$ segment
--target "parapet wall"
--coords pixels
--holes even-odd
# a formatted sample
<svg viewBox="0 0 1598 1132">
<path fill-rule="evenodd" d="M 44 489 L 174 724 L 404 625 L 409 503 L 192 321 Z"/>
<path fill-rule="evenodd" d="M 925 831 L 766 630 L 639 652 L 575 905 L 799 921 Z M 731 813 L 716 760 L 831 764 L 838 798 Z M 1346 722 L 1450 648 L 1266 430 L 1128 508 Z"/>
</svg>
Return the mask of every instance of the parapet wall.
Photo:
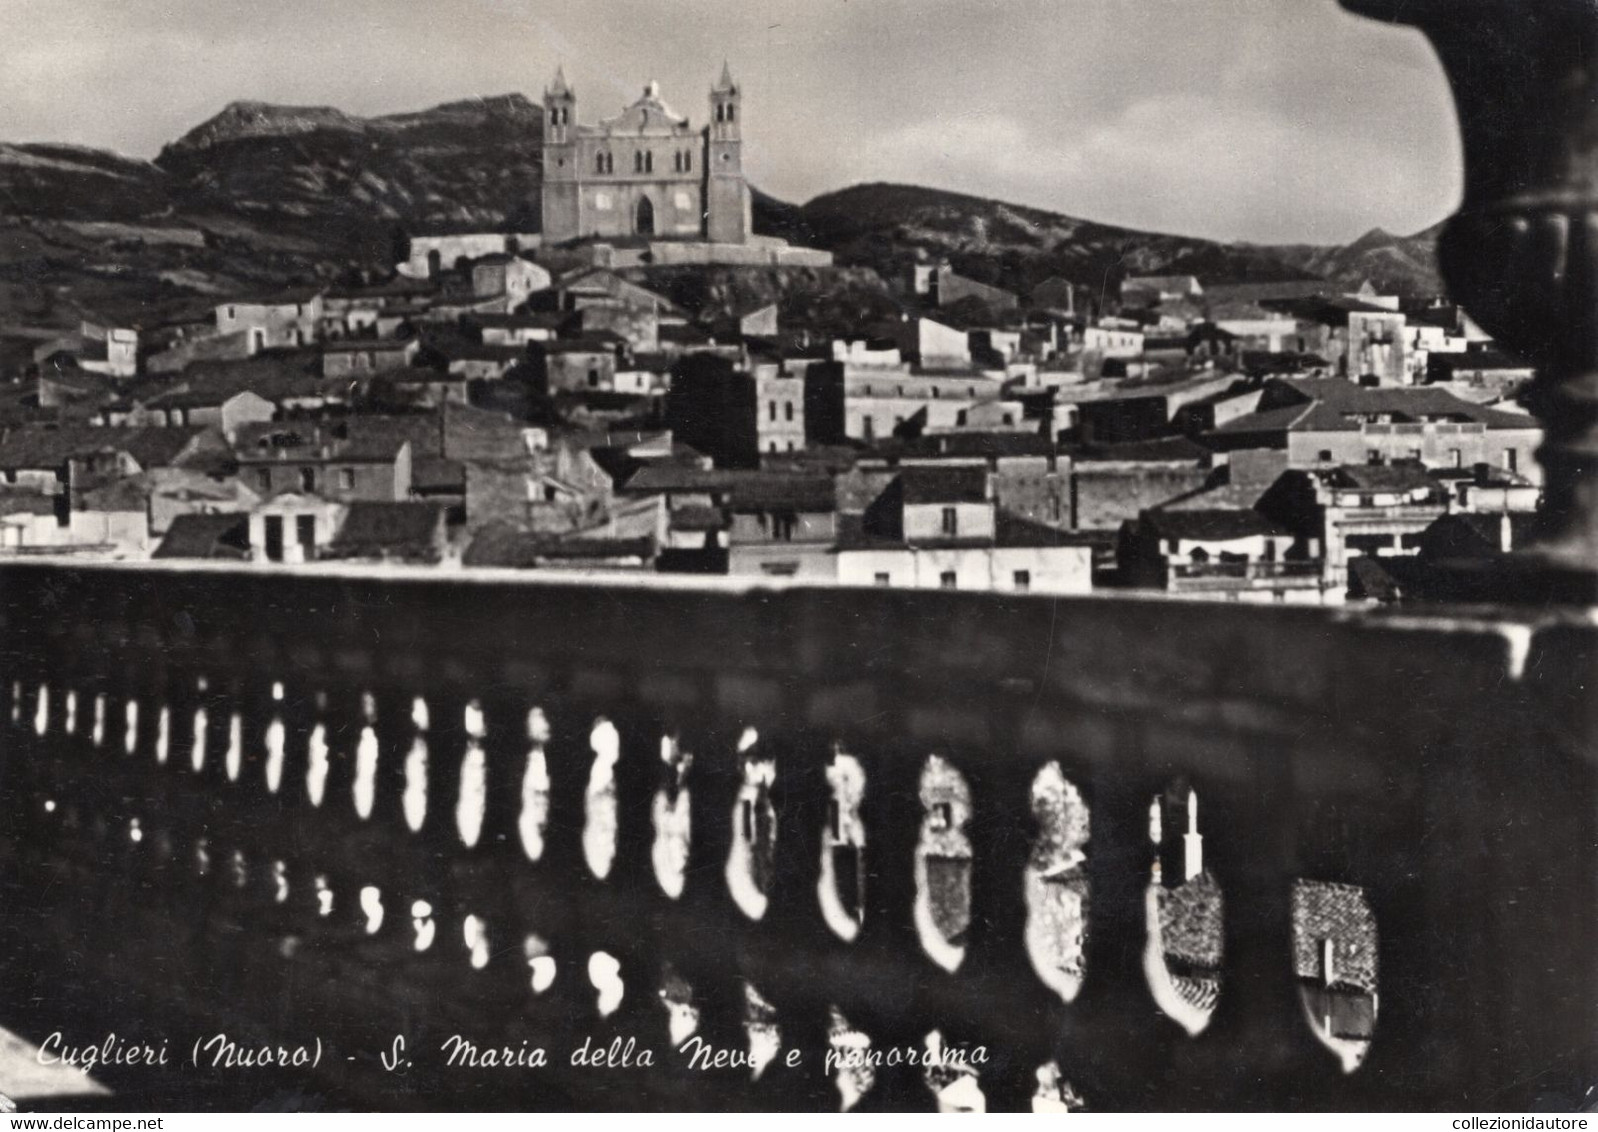
<svg viewBox="0 0 1598 1132">
<path fill-rule="evenodd" d="M 1098 1109 L 1497 1109 L 1573 1103 L 1598 1072 L 1598 776 L 1592 620 L 1487 609 L 1411 617 L 1122 599 L 506 581 L 495 575 L 26 566 L 0 566 L 0 771 L 6 782 L 0 874 L 16 947 L 7 955 L 1 1018 L 28 1036 L 58 1008 L 113 1023 L 137 1008 L 164 1025 L 280 1040 L 315 1033 L 328 1048 L 314 1081 L 372 1106 L 837 1108 L 839 1087 L 823 1064 L 838 1014 L 878 1049 L 984 1045 L 1000 1055 L 979 1074 L 988 1108 L 1026 1108 L 1051 1063 Z M 1223 986 L 1211 1025 L 1194 1039 L 1153 1009 L 1143 966 L 1149 798 L 1180 778 L 1204 799 L 1206 865 L 1225 892 Z M 1379 925 L 1380 1019 L 1366 1063 L 1350 1076 L 1310 1032 L 1293 973 L 1290 892 L 1296 877 L 1363 885 Z M 1051 762 L 1078 786 L 1092 813 L 1084 881 L 1091 896 L 1083 991 L 1068 1003 L 1039 976 L 1026 947 L 1034 781 Z M 957 947 L 931 948 L 916 906 L 922 775 L 932 754 L 959 772 L 969 790 L 970 917 Z M 398 1034 L 432 1052 L 453 1034 L 555 1054 L 536 1074 L 384 1073 L 376 1058 Z M 678 1058 L 662 989 L 690 999 L 705 1040 L 746 1051 L 753 1017 L 806 1057 L 796 1069 L 693 1071 Z M 834 767 L 841 752 L 861 766 L 862 882 L 853 939 L 818 893 L 835 858 Z M 862 1105 L 913 1109 L 933 1103 L 922 1069 L 880 1067 Z M 586 1040 L 661 1050 L 654 1064 L 597 1073 L 571 1066 L 566 1052 Z M 692 833 L 675 865 L 661 816 L 681 807 Z M 386 912 L 374 930 L 368 888 Z"/>
</svg>

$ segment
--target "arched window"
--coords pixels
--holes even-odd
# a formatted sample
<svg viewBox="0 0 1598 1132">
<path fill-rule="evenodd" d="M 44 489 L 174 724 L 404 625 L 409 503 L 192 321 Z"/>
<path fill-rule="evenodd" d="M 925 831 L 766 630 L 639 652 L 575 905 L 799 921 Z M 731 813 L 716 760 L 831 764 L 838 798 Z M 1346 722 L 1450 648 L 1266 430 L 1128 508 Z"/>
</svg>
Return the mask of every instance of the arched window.
<svg viewBox="0 0 1598 1132">
<path fill-rule="evenodd" d="M 653 172 L 653 159 L 652 151 L 647 151 L 644 155 L 644 172 Z"/>
<path fill-rule="evenodd" d="M 728 104 L 726 108 L 726 121 L 731 122 L 735 120 L 735 116 L 736 108 L 735 104 Z"/>
<path fill-rule="evenodd" d="M 642 151 L 635 151 L 634 172 L 639 173 L 643 172 L 644 164 L 644 156 Z"/>
<path fill-rule="evenodd" d="M 605 155 L 602 153 L 596 154 L 595 163 L 595 172 L 602 174 L 605 172 Z"/>
<path fill-rule="evenodd" d="M 692 155 L 691 151 L 686 151 L 682 154 L 683 164 L 683 172 L 692 172 Z"/>
<path fill-rule="evenodd" d="M 717 104 L 716 109 L 716 121 L 721 122 L 725 120 L 725 106 L 722 104 Z"/>
</svg>

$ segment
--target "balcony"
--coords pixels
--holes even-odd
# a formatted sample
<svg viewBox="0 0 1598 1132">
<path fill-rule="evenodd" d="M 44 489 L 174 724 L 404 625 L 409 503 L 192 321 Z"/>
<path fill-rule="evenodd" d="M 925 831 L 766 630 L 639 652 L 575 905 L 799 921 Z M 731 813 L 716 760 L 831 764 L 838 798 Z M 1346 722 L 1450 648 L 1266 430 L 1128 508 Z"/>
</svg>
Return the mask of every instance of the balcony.
<svg viewBox="0 0 1598 1132">
<path fill-rule="evenodd" d="M 0 1021 L 37 1043 L 51 1032 L 172 1041 L 172 1068 L 105 1067 L 118 1107 L 183 1106 L 208 1087 L 232 1103 L 292 1095 L 366 1107 L 837 1109 L 843 1096 L 829 1049 L 922 1050 L 935 1030 L 947 1047 L 989 1051 L 974 1083 L 988 1109 L 1028 1109 L 1052 1072 L 1095 1109 L 1490 1110 L 1577 1106 L 1598 1074 L 1598 721 L 1590 692 L 1598 630 L 1586 612 L 1467 610 L 1393 616 L 1151 600 L 526 580 L 309 567 L 294 573 L 12 562 L 0 566 L 0 775 L 4 776 L 0 869 L 8 930 Z M 1219 1004 L 1196 1038 L 1156 1008 L 1145 974 L 1150 798 L 1180 778 L 1204 799 L 1206 866 L 1225 893 Z M 1313 1035 L 1292 965 L 1292 886 L 1296 877 L 1363 885 L 1377 921 L 1381 1014 L 1364 1064 L 1352 1073 Z M 1092 814 L 1083 874 L 1091 903 L 1080 993 L 1067 1003 L 1028 959 L 1034 784 L 1056 763 Z M 315 1066 L 242 1072 L 187 1064 L 191 1043 L 224 1032 L 242 1048 L 320 1044 Z M 888 1059 L 876 1067 L 858 1108 L 922 1109 L 935 1103 L 923 1068 Z M 970 892 L 958 947 L 929 948 L 918 893 L 926 880 Z M 483 1048 L 548 1051 L 542 1068 L 449 1068 L 442 1048 L 456 1034 Z M 695 1069 L 678 1049 L 686 1018 L 710 1046 L 739 1055 L 781 1044 L 758 1078 L 742 1062 Z M 917 789 L 934 754 L 963 777 L 970 807 L 925 806 Z M 926 829 L 969 843 L 967 879 L 917 846 Z M 571 1063 L 584 1046 L 616 1054 L 604 1070 Z M 387 1071 L 399 1035 L 411 1065 Z M 840 794 L 843 753 L 860 772 Z"/>
</svg>

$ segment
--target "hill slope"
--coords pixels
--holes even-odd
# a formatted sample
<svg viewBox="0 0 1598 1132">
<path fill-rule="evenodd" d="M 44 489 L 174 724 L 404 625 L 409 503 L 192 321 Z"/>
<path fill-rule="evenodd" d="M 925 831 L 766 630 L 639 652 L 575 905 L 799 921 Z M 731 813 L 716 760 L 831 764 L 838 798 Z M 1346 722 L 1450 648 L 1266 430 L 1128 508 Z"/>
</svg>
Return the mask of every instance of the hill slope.
<svg viewBox="0 0 1598 1132">
<path fill-rule="evenodd" d="M 154 163 L 171 177 L 180 206 L 188 210 L 220 209 L 299 228 L 312 225 L 342 243 L 340 228 L 420 223 L 536 227 L 541 176 L 542 116 L 539 107 L 518 94 L 445 104 L 427 111 L 363 119 L 328 108 L 291 108 L 237 102 L 164 149 Z"/>
<path fill-rule="evenodd" d="M 1321 246 L 1307 245 L 1264 247 L 1261 251 L 1311 274 L 1335 280 L 1352 289 L 1367 279 L 1381 292 L 1411 295 L 1439 294 L 1443 289 L 1436 267 L 1436 246 L 1442 223 L 1410 236 L 1395 236 L 1377 227 L 1348 245 Z"/>
<path fill-rule="evenodd" d="M 801 207 L 783 206 L 768 199 L 758 202 L 756 225 L 796 242 L 832 250 L 842 262 L 873 267 L 886 277 L 898 276 L 917 258 L 946 258 L 960 273 L 1025 294 L 1045 278 L 1056 275 L 1113 296 L 1123 276 L 1143 274 L 1194 274 L 1209 279 L 1241 282 L 1301 278 L 1315 273 L 1277 258 L 1270 249 L 1131 230 L 995 200 L 908 185 L 863 184 L 817 197 Z"/>
<path fill-rule="evenodd" d="M 378 269 L 392 263 L 396 230 L 433 224 L 537 230 L 543 114 L 519 93 L 450 103 L 422 111 L 364 118 L 329 107 L 286 107 L 238 101 L 167 146 L 153 163 L 68 145 L 0 145 L 0 325 L 71 319 L 79 306 L 146 321 L 213 295 L 300 279 L 331 278 L 353 262 Z M 798 206 L 754 191 L 755 231 L 832 251 L 851 272 L 835 304 L 819 278 L 782 297 L 821 314 L 875 309 L 886 289 L 870 283 L 869 272 L 894 281 L 918 258 L 947 259 L 963 274 L 1024 293 L 1055 274 L 1110 297 L 1126 274 L 1192 273 L 1209 280 L 1249 281 L 1318 276 L 1416 293 L 1438 289 L 1432 261 L 1435 230 L 1400 238 L 1376 231 L 1345 247 L 1251 246 L 1130 230 L 1009 203 L 909 185 L 867 184 L 832 192 Z M 730 296 L 702 296 L 709 306 Z"/>
</svg>

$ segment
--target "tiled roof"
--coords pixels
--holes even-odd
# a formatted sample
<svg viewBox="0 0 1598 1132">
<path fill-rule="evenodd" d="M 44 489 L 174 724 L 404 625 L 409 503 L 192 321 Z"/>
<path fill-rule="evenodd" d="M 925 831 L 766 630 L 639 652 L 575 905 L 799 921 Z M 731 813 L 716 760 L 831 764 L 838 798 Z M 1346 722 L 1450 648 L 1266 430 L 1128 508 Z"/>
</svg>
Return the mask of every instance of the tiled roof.
<svg viewBox="0 0 1598 1132">
<path fill-rule="evenodd" d="M 8 430 L 0 441 L 0 468 L 40 470 L 58 469 L 70 459 L 108 450 L 126 451 L 144 469 L 168 466 L 207 429 L 200 427 L 151 427 L 129 428 L 74 425 L 60 426 L 28 425 Z"/>
<path fill-rule="evenodd" d="M 1086 444 L 1072 447 L 1068 452 L 1075 463 L 1109 462 L 1172 462 L 1193 463 L 1208 460 L 1211 455 L 1210 450 L 1186 437 L 1175 436 L 1113 444 Z"/>
<path fill-rule="evenodd" d="M 1437 482 L 1418 461 L 1400 461 L 1388 464 L 1340 465 L 1321 474 L 1335 486 L 1374 491 L 1395 491 L 1436 490 Z"/>
<path fill-rule="evenodd" d="M 146 477 L 137 476 L 113 479 L 81 492 L 75 506 L 77 510 L 97 512 L 148 512 L 150 485 Z"/>
<path fill-rule="evenodd" d="M 685 464 L 672 461 L 651 461 L 638 468 L 625 483 L 626 490 L 633 492 L 647 491 L 658 492 L 680 491 L 730 492 L 740 479 L 760 473 L 704 468 L 694 464 Z"/>
<path fill-rule="evenodd" d="M 1102 537 L 1096 537 L 1086 532 L 1073 532 L 1047 526 L 1001 510 L 996 517 L 995 546 L 1011 548 L 1040 548 L 1078 546 L 1093 546 L 1103 541 Z"/>
<path fill-rule="evenodd" d="M 183 558 L 210 558 L 243 559 L 248 557 L 248 516 L 241 514 L 185 514 L 174 517 L 161 543 L 151 557 L 158 559 Z"/>
<path fill-rule="evenodd" d="M 358 353 L 362 352 L 383 353 L 400 353 L 416 348 L 418 343 L 413 339 L 348 338 L 327 341 L 322 344 L 322 352 L 327 353 Z"/>
<path fill-rule="evenodd" d="M 487 328 L 509 328 L 556 329 L 571 317 L 571 312 L 559 311 L 539 311 L 505 314 L 485 312 L 467 316 L 468 323 Z"/>
<path fill-rule="evenodd" d="M 955 466 L 949 467 L 917 465 L 903 468 L 900 475 L 904 503 L 908 505 L 948 503 L 982 503 L 988 500 L 988 470 L 984 467 Z"/>
<path fill-rule="evenodd" d="M 1306 403 L 1286 406 L 1258 411 L 1235 418 L 1222 424 L 1211 432 L 1216 435 L 1249 435 L 1282 432 L 1294 429 L 1308 416 L 1314 407 L 1313 403 Z"/>
<path fill-rule="evenodd" d="M 392 502 L 358 501 L 350 504 L 343 523 L 329 548 L 330 557 L 368 557 L 436 558 L 438 552 L 438 539 L 444 512 L 438 504 L 425 502 Z"/>
<path fill-rule="evenodd" d="M 625 345 L 625 339 L 608 332 L 599 331 L 580 338 L 554 340 L 532 343 L 531 348 L 546 355 L 552 355 L 576 353 L 597 353 L 614 354 L 620 346 Z"/>
<path fill-rule="evenodd" d="M 1403 580 L 1395 577 L 1390 567 L 1397 559 L 1363 554 L 1348 559 L 1349 596 L 1357 598 L 1361 597 L 1383 602 L 1398 601 L 1403 595 Z"/>
<path fill-rule="evenodd" d="M 1171 510 L 1162 508 L 1145 512 L 1141 520 L 1160 538 L 1200 541 L 1229 541 L 1260 535 L 1285 535 L 1290 533 L 1287 528 L 1252 510 Z"/>
<path fill-rule="evenodd" d="M 1328 280 L 1313 279 L 1269 282 L 1264 283 L 1212 284 L 1205 287 L 1205 296 L 1212 302 L 1257 302 L 1275 300 L 1304 298 L 1334 294 L 1340 290 L 1340 286 Z"/>
<path fill-rule="evenodd" d="M 406 437 L 367 432 L 343 422 L 290 421 L 245 424 L 237 431 L 234 449 L 240 461 L 256 463 L 281 459 L 372 463 L 386 463 L 394 461 L 407 441 Z"/>
<path fill-rule="evenodd" d="M 1495 349 L 1468 350 L 1463 353 L 1435 353 L 1430 355 L 1429 362 L 1450 370 L 1485 371 L 1499 370 L 1516 371 L 1530 370 L 1534 368 L 1529 362 L 1515 355 Z"/>
<path fill-rule="evenodd" d="M 732 487 L 729 504 L 732 511 L 741 512 L 788 510 L 798 512 L 821 513 L 835 511 L 836 503 L 834 485 L 830 476 L 756 474 L 741 478 Z"/>
<path fill-rule="evenodd" d="M 635 559 L 645 562 L 653 560 L 656 546 L 650 538 L 609 539 L 586 536 L 559 538 L 519 530 L 505 522 L 484 526 L 474 537 L 463 557 L 463 565 L 479 567 L 533 568 L 550 561 L 607 561 Z"/>
<path fill-rule="evenodd" d="M 432 456 L 413 457 L 412 476 L 412 490 L 419 493 L 463 493 L 467 484 L 465 466 L 461 461 Z"/>
<path fill-rule="evenodd" d="M 968 431 L 879 442 L 874 450 L 886 454 L 900 451 L 904 456 L 977 457 L 1048 456 L 1057 452 L 1056 446 L 1048 437 L 1034 433 Z"/>
<path fill-rule="evenodd" d="M 188 365 L 172 388 L 183 387 L 195 393 L 215 397 L 217 403 L 248 389 L 269 400 L 276 401 L 294 397 L 314 397 L 335 388 L 343 390 L 342 380 L 330 382 L 312 371 L 314 355 L 268 356 L 229 361 L 199 361 Z"/>
</svg>

